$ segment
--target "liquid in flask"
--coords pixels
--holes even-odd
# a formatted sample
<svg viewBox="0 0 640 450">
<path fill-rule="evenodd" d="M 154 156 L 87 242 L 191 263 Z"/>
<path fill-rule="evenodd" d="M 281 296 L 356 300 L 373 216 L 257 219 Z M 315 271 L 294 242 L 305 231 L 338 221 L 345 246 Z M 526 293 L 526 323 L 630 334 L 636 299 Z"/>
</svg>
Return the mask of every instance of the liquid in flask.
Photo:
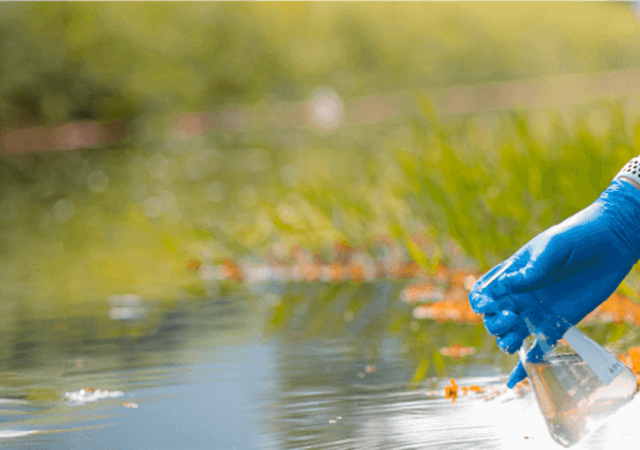
<svg viewBox="0 0 640 450">
<path fill-rule="evenodd" d="M 565 345 L 556 345 L 538 362 L 529 362 L 524 359 L 524 349 L 520 349 L 520 355 L 528 375 L 533 390 L 551 436 L 557 442 L 566 447 L 572 446 L 600 427 L 606 419 L 634 397 L 637 387 L 635 375 L 620 361 L 592 340 L 593 345 L 599 346 L 599 351 L 608 353 L 620 364 L 609 367 L 610 377 L 601 377 L 570 347 Z M 591 340 L 583 334 L 583 338 Z"/>
</svg>

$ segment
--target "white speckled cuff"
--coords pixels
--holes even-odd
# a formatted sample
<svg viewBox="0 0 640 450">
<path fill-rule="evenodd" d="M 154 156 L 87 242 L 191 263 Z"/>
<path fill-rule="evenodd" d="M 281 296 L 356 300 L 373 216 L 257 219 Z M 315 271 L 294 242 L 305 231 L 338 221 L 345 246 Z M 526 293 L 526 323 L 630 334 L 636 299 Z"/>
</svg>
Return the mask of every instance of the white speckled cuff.
<svg viewBox="0 0 640 450">
<path fill-rule="evenodd" d="M 615 179 L 622 177 L 628 178 L 634 181 L 640 185 L 640 157 L 637 157 L 630 160 L 620 171 L 614 178 Z"/>
</svg>

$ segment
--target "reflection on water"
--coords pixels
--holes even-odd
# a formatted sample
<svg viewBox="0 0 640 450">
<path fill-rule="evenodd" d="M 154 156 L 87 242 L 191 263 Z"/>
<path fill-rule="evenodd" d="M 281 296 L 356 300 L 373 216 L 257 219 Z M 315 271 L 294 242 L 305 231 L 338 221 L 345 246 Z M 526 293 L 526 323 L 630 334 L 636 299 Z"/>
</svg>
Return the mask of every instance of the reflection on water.
<svg viewBox="0 0 640 450">
<path fill-rule="evenodd" d="M 478 328 L 474 325 L 425 323 L 412 327 L 411 309 L 398 299 L 401 284 L 346 284 L 331 288 L 301 283 L 287 286 L 261 285 L 246 291 L 221 289 L 217 298 L 166 303 L 98 301 L 65 317 L 42 317 L 18 314 L 20 310 L 30 312 L 27 301 L 10 303 L 13 315 L 3 318 L 9 332 L 0 347 L 0 445 L 4 448 L 62 449 L 113 448 L 160 449 L 465 449 L 558 448 L 550 438 L 531 392 L 520 396 L 511 391 L 481 399 L 479 394 L 460 395 L 455 404 L 444 398 L 444 388 L 453 376 L 460 385 L 478 385 L 487 390 L 504 387 L 503 377 L 511 362 L 485 342 L 476 342 L 477 352 L 457 360 L 444 358 L 444 370 L 437 362 L 437 349 L 457 341 L 473 342 Z M 587 440 L 583 448 L 601 448 L 616 439 L 636 440 L 630 420 L 620 420 L 614 427 Z M 144 310 L 143 316 L 114 319 L 110 307 Z M 423 381 L 411 386 L 410 382 L 422 360 L 428 360 Z"/>
</svg>

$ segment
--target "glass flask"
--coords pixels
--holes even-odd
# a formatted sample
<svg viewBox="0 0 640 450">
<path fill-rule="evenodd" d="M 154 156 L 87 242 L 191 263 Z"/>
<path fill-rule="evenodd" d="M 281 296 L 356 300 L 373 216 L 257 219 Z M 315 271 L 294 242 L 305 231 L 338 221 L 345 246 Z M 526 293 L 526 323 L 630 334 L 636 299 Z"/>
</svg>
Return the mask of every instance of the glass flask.
<svg viewBox="0 0 640 450">
<path fill-rule="evenodd" d="M 611 376 L 603 377 L 601 372 L 597 374 L 574 349 L 564 342 L 552 347 L 539 362 L 525 361 L 525 345 L 520 349 L 519 353 L 549 431 L 554 440 L 565 447 L 570 447 L 600 427 L 606 419 L 633 398 L 638 386 L 633 372 L 598 344 L 573 327 L 573 333 L 580 333 L 597 352 L 604 352 L 617 362 L 606 369 Z"/>
<path fill-rule="evenodd" d="M 536 324 L 553 324 L 566 330 L 561 341 L 552 347 L 547 343 L 546 338 L 534 325 L 530 317 L 525 316 L 524 320 L 531 335 L 523 344 L 519 351 L 520 360 L 524 366 L 549 431 L 554 440 L 565 447 L 570 447 L 600 427 L 604 421 L 632 399 L 637 390 L 637 382 L 634 373 L 613 355 L 564 319 L 551 313 L 540 306 L 535 313 L 531 310 L 528 315 L 536 314 Z M 526 355 L 528 350 L 537 343 L 544 354 L 540 361 L 527 361 Z M 482 285 L 482 289 L 486 287 L 501 275 L 514 261 L 509 261 Z"/>
</svg>

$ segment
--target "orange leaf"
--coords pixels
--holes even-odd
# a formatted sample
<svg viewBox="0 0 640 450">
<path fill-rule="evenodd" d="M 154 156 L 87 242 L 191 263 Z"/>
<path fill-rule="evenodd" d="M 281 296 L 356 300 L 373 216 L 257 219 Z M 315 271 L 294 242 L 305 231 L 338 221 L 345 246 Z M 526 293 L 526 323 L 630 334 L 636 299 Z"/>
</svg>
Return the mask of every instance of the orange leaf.
<svg viewBox="0 0 640 450">
<path fill-rule="evenodd" d="M 447 399 L 451 398 L 452 402 L 452 405 L 456 401 L 458 394 L 458 386 L 455 381 L 454 379 L 450 379 L 450 381 L 451 385 L 445 387 L 445 398 Z"/>
</svg>

